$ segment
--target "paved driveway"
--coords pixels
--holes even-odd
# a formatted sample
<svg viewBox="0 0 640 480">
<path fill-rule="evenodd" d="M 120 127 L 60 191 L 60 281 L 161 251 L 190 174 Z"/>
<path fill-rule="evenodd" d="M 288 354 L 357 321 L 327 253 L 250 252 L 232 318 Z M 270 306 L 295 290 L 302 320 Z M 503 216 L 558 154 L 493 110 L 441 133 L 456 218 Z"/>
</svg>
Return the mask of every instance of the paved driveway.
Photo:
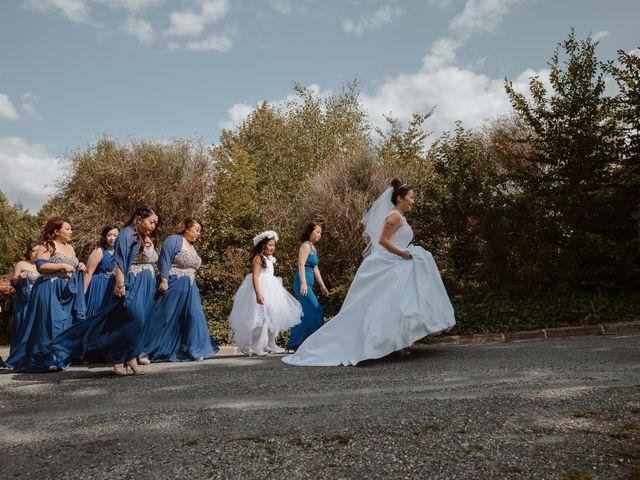
<svg viewBox="0 0 640 480">
<path fill-rule="evenodd" d="M 409 359 L 391 358 L 367 362 L 357 367 L 306 368 L 284 366 L 277 355 L 265 358 L 223 357 L 195 364 L 161 364 L 148 367 L 146 376 L 114 378 L 105 367 L 75 367 L 68 372 L 33 375 L 1 372 L 0 382 L 0 478 L 288 478 L 583 478 L 623 478 L 640 472 L 640 336 L 600 336 L 560 340 L 461 346 L 420 346 Z"/>
</svg>

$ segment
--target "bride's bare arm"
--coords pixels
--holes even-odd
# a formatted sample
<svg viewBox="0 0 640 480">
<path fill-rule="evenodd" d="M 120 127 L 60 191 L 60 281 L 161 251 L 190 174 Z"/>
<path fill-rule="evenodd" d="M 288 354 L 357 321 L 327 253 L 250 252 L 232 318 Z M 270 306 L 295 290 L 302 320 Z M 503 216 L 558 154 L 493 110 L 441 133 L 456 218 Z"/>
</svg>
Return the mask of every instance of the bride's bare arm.
<svg viewBox="0 0 640 480">
<path fill-rule="evenodd" d="M 399 213 L 394 213 L 387 215 L 379 241 L 380 245 L 390 252 L 399 256 L 409 261 L 412 257 L 410 252 L 406 250 L 402 250 L 395 246 L 390 240 L 393 235 L 402 225 L 402 218 Z"/>
</svg>

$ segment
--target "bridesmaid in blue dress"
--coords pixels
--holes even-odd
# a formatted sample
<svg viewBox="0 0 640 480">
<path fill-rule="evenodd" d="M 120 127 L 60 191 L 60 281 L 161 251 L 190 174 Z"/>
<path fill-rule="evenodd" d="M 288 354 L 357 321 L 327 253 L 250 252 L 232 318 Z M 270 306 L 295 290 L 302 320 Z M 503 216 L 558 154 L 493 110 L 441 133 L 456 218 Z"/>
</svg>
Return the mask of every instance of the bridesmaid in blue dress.
<svg viewBox="0 0 640 480">
<path fill-rule="evenodd" d="M 72 360 L 86 361 L 98 358 L 114 365 L 113 373 L 117 375 L 140 374 L 145 373 L 138 365 L 149 361 L 139 357 L 143 352 L 142 332 L 150 312 L 157 286 L 155 275 L 157 256 L 154 246 L 153 238 L 159 219 L 154 208 L 147 206 L 140 206 L 134 213 L 131 218 L 117 236 L 114 246 L 116 267 L 115 272 L 116 283 L 113 296 L 108 304 L 95 315 L 69 329 L 51 341 L 48 350 L 49 356 L 44 361 L 66 370 Z"/>
<path fill-rule="evenodd" d="M 45 225 L 42 235 L 42 244 L 38 248 L 36 267 L 41 275 L 36 281 L 32 290 L 22 331 L 23 335 L 16 343 L 15 348 L 5 363 L 7 367 L 28 371 L 40 371 L 44 368 L 38 360 L 46 351 L 47 345 L 54 337 L 67 329 L 74 323 L 84 320 L 86 311 L 83 288 L 83 273 L 85 266 L 78 260 L 70 243 L 72 232 L 69 222 L 59 217 L 52 217 Z"/>
<path fill-rule="evenodd" d="M 316 246 L 322 235 L 322 226 L 315 222 L 310 222 L 305 229 L 301 237 L 302 244 L 299 250 L 298 259 L 298 268 L 294 280 L 294 292 L 303 309 L 303 313 L 300 324 L 294 326 L 291 330 L 287 344 L 287 349 L 294 351 L 312 334 L 324 324 L 324 311 L 313 291 L 314 279 L 318 282 L 322 295 L 328 296 L 329 292 L 324 284 L 318 265 Z"/>
<path fill-rule="evenodd" d="M 35 282 L 40 275 L 35 264 L 38 252 L 39 242 L 32 241 L 28 245 L 25 251 L 23 260 L 16 263 L 13 274 L 11 278 L 11 284 L 15 291 L 12 300 L 13 323 L 10 344 L 10 352 L 14 353 L 20 341 L 25 335 L 24 331 L 27 308 L 32 288 Z"/>
<path fill-rule="evenodd" d="M 213 357 L 219 349 L 215 341 L 209 333 L 195 276 L 197 270 L 201 264 L 201 260 L 194 247 L 202 232 L 202 223 L 198 220 L 190 217 L 183 220 L 175 230 L 176 234 L 170 236 L 165 239 L 158 261 L 158 268 L 160 277 L 159 294 L 156 298 L 143 335 L 145 339 L 145 351 L 153 361 L 167 360 L 172 362 L 197 361 Z"/>
<path fill-rule="evenodd" d="M 87 262 L 87 269 L 84 276 L 84 289 L 85 293 L 87 310 L 86 317 L 89 318 L 95 315 L 111 301 L 115 287 L 115 278 L 114 271 L 115 267 L 114 250 L 114 244 L 120 230 L 118 225 L 112 224 L 104 226 L 101 233 L 99 246 L 90 255 Z"/>
</svg>

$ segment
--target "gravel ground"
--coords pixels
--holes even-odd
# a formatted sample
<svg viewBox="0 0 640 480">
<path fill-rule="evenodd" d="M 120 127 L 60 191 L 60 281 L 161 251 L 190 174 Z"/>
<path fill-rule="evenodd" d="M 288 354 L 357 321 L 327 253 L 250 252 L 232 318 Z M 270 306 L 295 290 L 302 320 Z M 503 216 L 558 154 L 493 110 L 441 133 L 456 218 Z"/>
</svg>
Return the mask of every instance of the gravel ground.
<svg viewBox="0 0 640 480">
<path fill-rule="evenodd" d="M 38 479 L 163 478 L 308 478 L 549 479 L 640 478 L 640 336 L 600 336 L 561 340 L 461 346 L 419 346 L 408 359 L 392 358 L 367 362 L 357 367 L 306 368 L 284 366 L 277 355 L 265 358 L 223 357 L 195 364 L 165 364 L 148 366 L 146 376 L 117 378 L 105 367 L 74 367 L 68 372 L 33 375 L 2 371 L 0 380 L 0 477 Z"/>
</svg>

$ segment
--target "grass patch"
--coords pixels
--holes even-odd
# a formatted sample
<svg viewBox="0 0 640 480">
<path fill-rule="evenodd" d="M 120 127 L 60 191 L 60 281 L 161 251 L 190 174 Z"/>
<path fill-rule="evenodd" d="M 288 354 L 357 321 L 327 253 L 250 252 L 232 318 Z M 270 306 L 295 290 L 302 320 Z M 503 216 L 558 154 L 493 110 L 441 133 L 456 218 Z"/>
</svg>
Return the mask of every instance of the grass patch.
<svg viewBox="0 0 640 480">
<path fill-rule="evenodd" d="M 307 448 L 311 448 L 313 445 L 309 442 L 304 440 L 300 437 L 297 436 L 290 439 L 289 442 L 291 445 L 307 449 Z"/>
<path fill-rule="evenodd" d="M 627 446 L 620 450 L 615 455 L 621 457 L 626 460 L 630 468 L 629 474 L 627 478 L 630 480 L 640 480 L 640 446 L 636 445 L 632 446 Z"/>
<path fill-rule="evenodd" d="M 442 427 L 440 423 L 436 422 L 428 422 L 423 425 L 422 429 L 421 429 L 423 433 L 432 432 L 437 432 L 442 430 Z"/>
<path fill-rule="evenodd" d="M 596 478 L 593 472 L 587 469 L 579 468 L 575 468 L 567 471 L 565 477 L 568 480 L 595 480 Z"/>
<path fill-rule="evenodd" d="M 477 452 L 482 450 L 482 446 L 477 444 L 470 444 L 464 448 L 464 452 L 465 454 L 469 454 Z"/>
<path fill-rule="evenodd" d="M 625 422 L 617 427 L 617 428 L 609 433 L 611 437 L 619 440 L 631 438 L 640 428 L 640 424 L 636 422 Z"/>
<path fill-rule="evenodd" d="M 352 439 L 352 437 L 346 434 L 338 433 L 331 435 L 325 437 L 325 440 L 331 442 L 337 443 L 341 445 L 348 445 Z"/>
</svg>

